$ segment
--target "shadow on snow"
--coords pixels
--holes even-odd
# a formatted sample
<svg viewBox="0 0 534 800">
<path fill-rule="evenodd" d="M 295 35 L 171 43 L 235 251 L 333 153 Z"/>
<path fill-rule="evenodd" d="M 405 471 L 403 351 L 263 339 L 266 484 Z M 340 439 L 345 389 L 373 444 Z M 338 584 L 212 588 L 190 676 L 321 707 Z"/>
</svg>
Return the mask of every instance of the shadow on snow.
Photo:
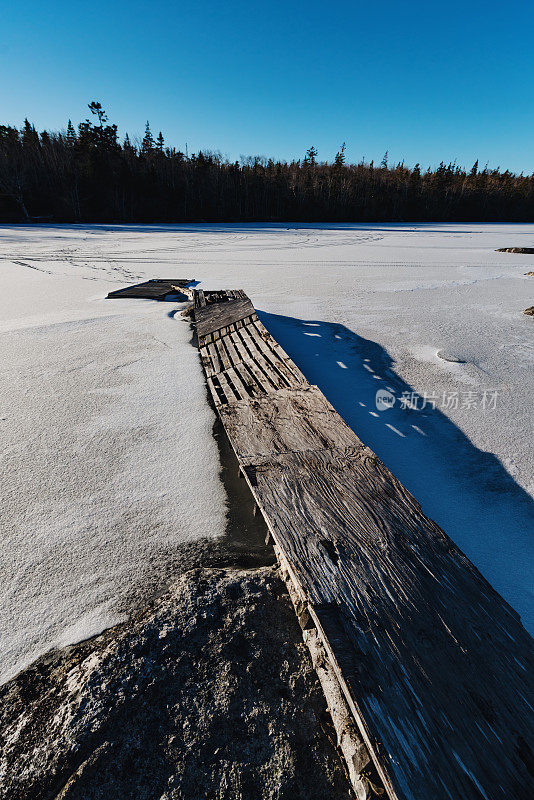
<svg viewBox="0 0 534 800">
<path fill-rule="evenodd" d="M 393 360 L 383 347 L 354 333 L 342 325 L 313 320 L 304 320 L 258 312 L 259 318 L 313 384 L 317 385 L 359 438 L 372 449 L 420 502 L 424 513 L 436 521 L 466 554 L 497 590 L 519 613 L 526 628 L 534 634 L 534 595 L 531 585 L 531 570 L 533 551 L 531 535 L 534 519 L 534 503 L 530 497 L 513 479 L 495 455 L 479 450 L 439 408 L 405 409 L 397 401 L 393 407 L 383 411 L 377 410 L 376 395 L 378 389 L 390 389 L 399 399 L 404 392 L 413 393 L 413 389 L 395 373 Z"/>
</svg>

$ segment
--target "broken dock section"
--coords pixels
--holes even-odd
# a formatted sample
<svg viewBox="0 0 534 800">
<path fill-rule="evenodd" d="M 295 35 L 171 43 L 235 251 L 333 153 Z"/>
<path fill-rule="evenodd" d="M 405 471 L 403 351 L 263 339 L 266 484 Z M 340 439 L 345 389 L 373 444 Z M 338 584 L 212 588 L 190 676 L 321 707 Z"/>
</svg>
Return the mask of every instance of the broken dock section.
<svg viewBox="0 0 534 800">
<path fill-rule="evenodd" d="M 211 395 L 254 498 L 266 521 L 277 557 L 323 687 L 357 797 L 366 798 L 380 794 L 393 800 L 528 800 L 534 796 L 534 717 L 532 712 L 534 663 L 533 643 L 517 616 L 434 521 L 425 516 L 416 500 L 348 427 L 317 387 L 311 385 L 258 319 L 252 303 L 242 290 L 211 292 L 194 290 L 194 313 L 199 350 Z"/>
<path fill-rule="evenodd" d="M 191 290 L 185 288 L 194 282 L 190 279 L 151 279 L 141 283 L 127 286 L 124 288 L 109 292 L 107 296 L 108 299 L 128 298 L 149 299 L 163 301 L 167 297 L 179 294 L 184 294 L 191 297 Z"/>
</svg>

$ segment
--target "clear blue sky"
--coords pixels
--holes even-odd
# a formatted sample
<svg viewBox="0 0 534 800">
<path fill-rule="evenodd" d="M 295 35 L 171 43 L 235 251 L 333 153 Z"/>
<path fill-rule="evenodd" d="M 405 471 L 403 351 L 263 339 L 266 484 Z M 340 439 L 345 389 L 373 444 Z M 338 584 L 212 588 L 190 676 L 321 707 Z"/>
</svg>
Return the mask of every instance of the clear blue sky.
<svg viewBox="0 0 534 800">
<path fill-rule="evenodd" d="M 161 128 L 168 143 L 192 151 L 212 148 L 231 158 L 252 154 L 287 158 L 300 157 L 312 143 L 319 149 L 319 158 L 330 160 L 345 139 L 349 160 L 378 159 L 389 149 L 390 161 L 421 162 L 423 167 L 454 159 L 469 167 L 477 157 L 480 162 L 524 172 L 534 172 L 533 34 L 534 8 L 531 2 L 400 0 L 381 2 L 301 2 L 276 0 L 263 4 L 241 0 L 202 3 L 123 0 L 81 2 L 5 1 L 0 24 L 0 122 L 20 125 L 26 115 L 40 128 L 58 129 L 87 117 L 87 102 L 100 99 L 121 134 L 140 135 L 148 118 L 155 135 Z"/>
</svg>

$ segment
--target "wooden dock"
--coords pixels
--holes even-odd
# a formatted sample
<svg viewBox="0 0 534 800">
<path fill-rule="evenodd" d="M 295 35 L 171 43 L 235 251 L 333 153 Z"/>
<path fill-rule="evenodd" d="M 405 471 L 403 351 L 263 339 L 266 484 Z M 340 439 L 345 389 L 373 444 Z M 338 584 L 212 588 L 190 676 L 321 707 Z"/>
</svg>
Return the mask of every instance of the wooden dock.
<svg viewBox="0 0 534 800">
<path fill-rule="evenodd" d="M 127 286 L 121 289 L 109 292 L 106 299 L 129 298 L 148 299 L 164 301 L 167 296 L 175 294 L 185 294 L 190 297 L 191 291 L 184 292 L 184 290 L 189 284 L 193 282 L 192 279 L 152 279 L 138 284 Z"/>
<path fill-rule="evenodd" d="M 316 386 L 312 386 L 259 320 L 249 299 L 242 290 L 214 292 L 193 291 L 194 313 L 199 348 L 209 390 L 254 498 L 266 521 L 277 556 L 323 688 L 358 799 L 381 795 L 394 800 L 526 800 L 534 798 L 533 642 L 514 610 L 500 597 L 444 532 L 421 512 L 421 506 L 339 416 Z"/>
</svg>

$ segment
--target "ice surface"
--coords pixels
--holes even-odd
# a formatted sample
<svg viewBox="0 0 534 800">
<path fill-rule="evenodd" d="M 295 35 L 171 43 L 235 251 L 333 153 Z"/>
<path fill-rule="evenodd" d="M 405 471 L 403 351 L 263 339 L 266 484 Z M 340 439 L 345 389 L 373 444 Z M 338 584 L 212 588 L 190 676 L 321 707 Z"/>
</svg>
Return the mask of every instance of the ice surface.
<svg viewBox="0 0 534 800">
<path fill-rule="evenodd" d="M 99 277 L 94 266 L 68 269 L 68 264 L 43 258 L 34 262 L 40 271 L 2 260 L 2 360 L 0 430 L 2 434 L 2 477 L 0 561 L 0 647 L 1 675 L 4 680 L 46 650 L 91 636 L 119 620 L 160 580 L 164 589 L 172 554 L 180 544 L 225 532 L 225 496 L 219 480 L 219 455 L 212 434 L 214 416 L 208 405 L 197 351 L 190 343 L 190 326 L 174 311 L 183 305 L 139 300 L 104 300 L 106 293 L 132 277 L 119 276 L 110 282 L 113 267 L 97 260 Z M 40 254 L 56 235 L 36 230 L 21 248 L 25 257 Z M 60 258 L 53 245 L 52 259 Z M 159 269 L 147 266 L 147 274 Z"/>
<path fill-rule="evenodd" d="M 244 288 L 277 339 L 358 433 L 417 497 L 426 513 L 439 523 L 534 630 L 532 517 L 532 474 L 533 321 L 521 312 L 532 303 L 533 279 L 526 276 L 528 256 L 494 252 L 497 247 L 533 245 L 533 225 L 376 225 L 1 226 L 0 230 L 0 333 L 2 344 L 2 538 L 0 542 L 0 589 L 1 675 L 4 680 L 48 648 L 92 635 L 128 613 L 130 599 L 143 593 L 148 574 L 160 571 L 164 582 L 168 557 L 180 544 L 224 533 L 226 498 L 218 477 L 219 464 L 199 361 L 178 303 L 104 299 L 108 291 L 148 278 L 195 277 L 204 288 Z M 436 398 L 436 410 L 402 408 L 400 397 L 412 392 Z M 397 398 L 392 409 L 376 409 L 376 390 L 388 390 Z M 496 407 L 481 409 L 483 392 L 496 392 Z M 458 408 L 443 406 L 443 392 L 458 394 Z M 465 364 L 438 358 L 439 350 Z"/>
</svg>

